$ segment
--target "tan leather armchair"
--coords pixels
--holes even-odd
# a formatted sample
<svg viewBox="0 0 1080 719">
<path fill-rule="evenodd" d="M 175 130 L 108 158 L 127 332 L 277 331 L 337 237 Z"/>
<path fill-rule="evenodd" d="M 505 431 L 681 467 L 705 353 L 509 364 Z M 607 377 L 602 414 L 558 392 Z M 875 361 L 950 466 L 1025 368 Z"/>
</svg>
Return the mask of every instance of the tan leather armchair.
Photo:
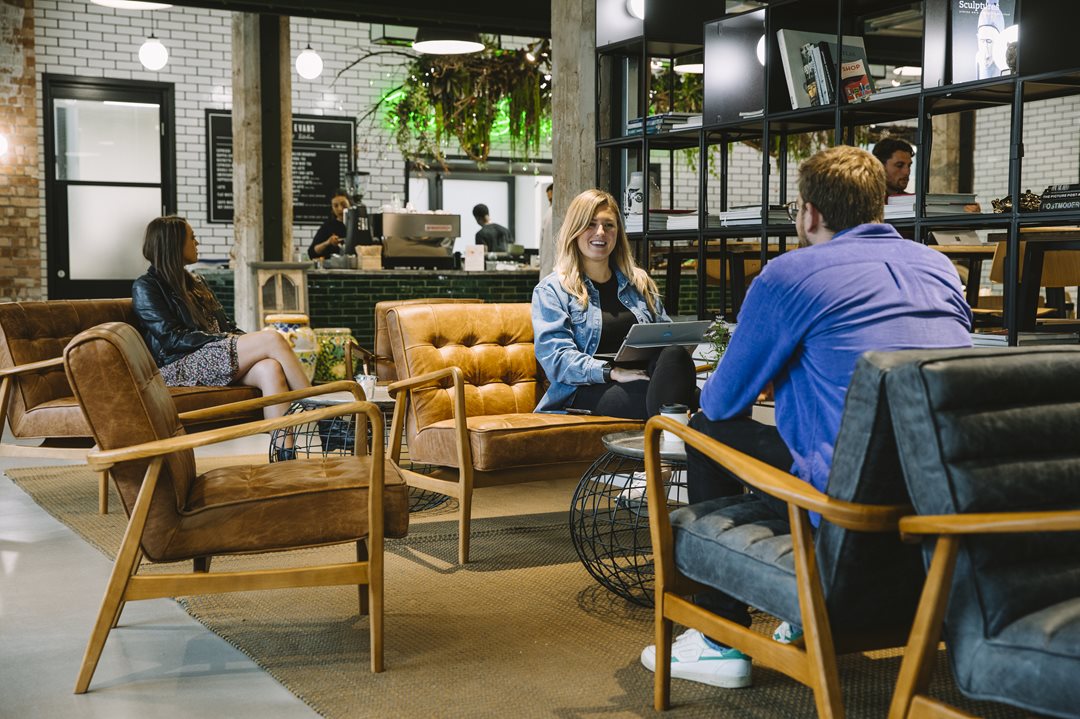
<svg viewBox="0 0 1080 719">
<path fill-rule="evenodd" d="M 0 431 L 5 421 L 16 439 L 42 438 L 44 442 L 37 446 L 0 442 L 0 456 L 28 456 L 82 459 L 93 444 L 90 428 L 64 374 L 62 355 L 64 348 L 73 337 L 84 330 L 106 322 L 136 323 L 130 298 L 0 303 Z M 230 386 L 226 387 L 180 387 L 167 389 L 181 413 L 258 397 L 259 391 L 253 387 Z M 188 429 L 203 429 L 259 419 L 261 415 L 250 412 L 218 417 L 213 422 L 197 426 L 188 424 Z M 108 509 L 107 481 L 103 473 L 99 478 L 99 512 L 106 513 Z"/>
<path fill-rule="evenodd" d="M 391 459 L 410 485 L 459 499 L 459 562 L 468 562 L 472 494 L 474 487 L 578 476 L 603 452 L 602 435 L 641 427 L 641 422 L 619 418 L 533 412 L 544 391 L 544 381 L 535 358 L 530 304 L 418 304 L 393 307 L 387 315 L 391 348 L 400 379 L 388 387 L 396 400 L 389 443 Z M 432 471 L 424 473 L 400 467 L 402 434 L 407 438 L 410 460 L 416 465 L 432 465 Z"/>
<path fill-rule="evenodd" d="M 99 449 L 87 455 L 92 468 L 110 473 L 130 518 L 76 682 L 75 693 L 86 692 L 106 640 L 127 601 L 181 595 L 306 586 L 358 584 L 361 614 L 369 614 L 372 672 L 382 671 L 383 536 L 405 536 L 408 524 L 407 488 L 393 465 L 384 461 L 382 416 L 374 405 L 361 401 L 194 434 L 186 434 L 167 389 L 139 334 L 128 324 L 108 323 L 80 333 L 67 345 L 63 358 L 68 380 L 86 416 Z M 193 448 L 346 414 L 355 414 L 356 455 L 226 467 L 196 474 Z M 210 573 L 210 560 L 215 555 L 256 553 L 346 543 L 356 543 L 356 562 L 268 570 Z M 357 383 L 345 381 L 196 412 L 197 420 L 208 421 L 237 410 L 245 412 L 326 392 L 349 390 L 359 399 L 364 396 Z M 143 557 L 153 561 L 193 560 L 193 573 L 138 574 Z M 367 455 L 366 434 L 369 421 L 374 442 Z"/>
<path fill-rule="evenodd" d="M 375 326 L 374 351 L 368 351 L 360 347 L 359 351 L 363 354 L 369 370 L 376 375 L 379 382 L 392 382 L 398 379 L 397 371 L 390 347 L 390 339 L 387 324 L 387 314 L 392 308 L 404 305 L 415 304 L 463 303 L 472 304 L 484 303 L 484 300 L 477 298 L 417 298 L 402 300 L 389 300 L 377 302 L 375 306 Z"/>
</svg>

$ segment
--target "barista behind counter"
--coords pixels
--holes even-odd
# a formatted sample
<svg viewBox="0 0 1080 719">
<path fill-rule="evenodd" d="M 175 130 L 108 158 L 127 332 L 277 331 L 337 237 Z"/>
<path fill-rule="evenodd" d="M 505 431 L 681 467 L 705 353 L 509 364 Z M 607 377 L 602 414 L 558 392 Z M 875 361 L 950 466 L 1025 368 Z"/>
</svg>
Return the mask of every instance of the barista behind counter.
<svg viewBox="0 0 1080 719">
<path fill-rule="evenodd" d="M 350 201 L 345 191 L 338 189 L 331 199 L 331 215 L 318 230 L 308 250 L 308 255 L 310 259 L 327 258 L 342 252 L 341 243 L 345 241 L 347 230 L 343 221 L 345 210 L 350 207 Z"/>
</svg>

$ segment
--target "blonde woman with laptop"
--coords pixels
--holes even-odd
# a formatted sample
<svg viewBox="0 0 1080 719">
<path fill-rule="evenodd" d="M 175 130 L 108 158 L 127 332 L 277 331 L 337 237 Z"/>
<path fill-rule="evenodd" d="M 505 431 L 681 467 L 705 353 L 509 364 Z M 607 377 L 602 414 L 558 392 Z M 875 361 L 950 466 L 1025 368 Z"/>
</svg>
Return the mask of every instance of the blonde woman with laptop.
<svg viewBox="0 0 1080 719">
<path fill-rule="evenodd" d="M 578 195 L 571 203 L 557 238 L 554 271 L 539 282 L 532 295 L 532 316 L 536 357 L 551 385 L 535 411 L 584 413 L 646 420 L 666 404 L 682 404 L 692 411 L 697 409 L 697 393 L 694 363 L 685 348 L 674 344 L 663 349 L 651 361 L 629 366 L 617 366 L 595 355 L 616 354 L 631 326 L 638 323 L 671 322 L 661 303 L 655 281 L 634 262 L 624 222 L 614 197 L 600 189 L 590 189 Z"/>
</svg>

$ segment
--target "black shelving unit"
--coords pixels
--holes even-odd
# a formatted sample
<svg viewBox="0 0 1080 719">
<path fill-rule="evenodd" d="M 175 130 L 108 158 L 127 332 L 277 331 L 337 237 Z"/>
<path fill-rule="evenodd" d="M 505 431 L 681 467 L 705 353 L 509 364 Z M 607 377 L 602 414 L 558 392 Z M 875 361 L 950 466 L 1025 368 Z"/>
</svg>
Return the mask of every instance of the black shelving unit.
<svg viewBox="0 0 1080 719">
<path fill-rule="evenodd" d="M 744 13 L 713 17 L 715 3 L 645 0 L 645 20 L 630 18 L 625 0 L 597 0 L 597 184 L 622 198 L 630 171 L 646 171 L 652 152 L 698 148 L 698 230 L 691 232 L 649 231 L 647 198 L 643 231 L 632 236 L 637 256 L 647 260 L 651 244 L 687 239 L 697 243 L 697 315 L 704 319 L 712 313 L 706 305 L 706 262 L 720 259 L 720 297 L 726 297 L 725 272 L 730 242 L 741 239 L 760 241 L 760 262 L 768 262 L 770 240 L 783 251 L 796 233 L 788 223 L 708 228 L 708 212 L 728 210 L 729 146 L 748 139 L 765 149 L 779 141 L 776 168 L 769 153 L 761 152 L 761 207 L 786 203 L 787 138 L 803 133 L 826 132 L 833 144 L 857 140 L 859 127 L 914 120 L 918 186 L 915 217 L 891 222 L 915 241 L 927 241 L 932 230 L 983 229 L 1008 232 L 1003 316 L 1011 344 L 1016 344 L 1018 331 L 1032 328 L 1038 278 L 1029 270 L 1021 279 L 1018 261 L 1022 227 L 1080 226 L 1080 212 L 1021 212 L 1022 175 L 1025 103 L 1080 94 L 1080 53 L 1076 52 L 1072 29 L 1080 19 L 1080 5 L 1052 0 L 1013 0 L 1020 32 L 1015 74 L 983 80 L 951 83 L 951 0 L 776 0 Z M 1011 121 L 1008 145 L 999 149 L 1008 159 L 1007 193 L 1012 197 L 1012 211 L 999 214 L 926 215 L 925 197 L 929 190 L 934 122 L 945 115 L 997 107 L 1009 107 Z M 916 65 L 922 68 L 922 85 L 917 92 L 858 103 L 792 109 L 776 31 L 786 29 L 828 34 L 838 42 L 845 36 L 863 36 L 869 64 Z M 653 57 L 673 58 L 703 50 L 705 58 L 702 126 L 695 130 L 627 137 L 627 119 L 648 116 L 649 64 Z M 875 19 L 898 13 L 921 15 L 922 34 L 900 37 L 864 32 Z M 719 207 L 710 207 L 710 183 L 718 182 Z M 1052 249 L 1080 249 L 1079 242 L 1055 244 Z M 1043 250 L 1028 243 L 1027 256 L 1035 258 Z M 721 164 L 714 179 L 709 164 L 713 157 Z M 1060 121 L 1074 127 L 1080 118 L 1063 117 Z M 840 96 L 835 78 L 832 96 Z"/>
</svg>

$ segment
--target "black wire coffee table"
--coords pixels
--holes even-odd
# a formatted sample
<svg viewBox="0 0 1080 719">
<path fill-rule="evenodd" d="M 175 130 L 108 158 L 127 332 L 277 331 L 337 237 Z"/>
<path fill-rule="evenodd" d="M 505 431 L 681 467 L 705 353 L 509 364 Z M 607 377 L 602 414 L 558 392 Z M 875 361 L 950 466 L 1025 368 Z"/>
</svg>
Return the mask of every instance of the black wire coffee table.
<svg viewBox="0 0 1080 719">
<path fill-rule="evenodd" d="M 570 512 L 570 530 L 575 550 L 587 570 L 603 586 L 629 601 L 644 606 L 653 606 L 654 572 L 645 485 L 644 460 L 644 436 L 641 430 L 604 435 L 603 442 L 607 451 L 584 473 L 573 495 Z M 681 442 L 661 444 L 661 457 L 669 511 L 686 503 L 685 448 Z"/>
<path fill-rule="evenodd" d="M 352 455 L 354 450 L 354 420 L 352 415 L 304 423 L 292 429 L 294 442 L 295 457 L 300 458 Z M 292 403 L 285 414 L 289 415 L 354 401 L 354 396 L 349 392 L 335 392 L 303 399 Z M 450 499 L 446 496 L 414 487 L 409 487 L 410 513 L 436 508 Z M 384 442 L 388 442 L 394 402 L 389 396 L 385 386 L 377 386 L 371 400 L 380 410 L 384 418 Z M 282 452 L 284 434 L 276 431 L 270 438 L 269 462 L 282 461 L 287 457 Z M 415 468 L 407 458 L 407 446 L 403 437 L 402 466 Z M 369 429 L 368 441 L 372 440 Z"/>
</svg>

